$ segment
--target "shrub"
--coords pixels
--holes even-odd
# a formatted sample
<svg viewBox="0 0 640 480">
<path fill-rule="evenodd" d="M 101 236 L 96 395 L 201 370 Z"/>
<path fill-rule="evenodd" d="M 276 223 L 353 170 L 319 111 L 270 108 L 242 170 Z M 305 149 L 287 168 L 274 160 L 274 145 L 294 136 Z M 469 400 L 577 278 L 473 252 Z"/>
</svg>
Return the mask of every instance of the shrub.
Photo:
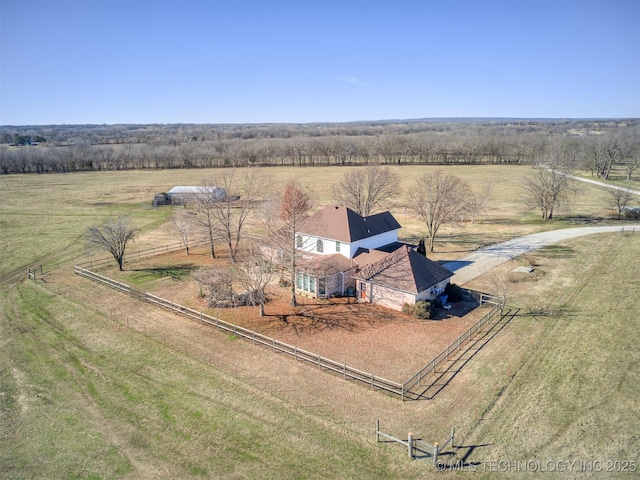
<svg viewBox="0 0 640 480">
<path fill-rule="evenodd" d="M 416 318 L 425 319 L 429 319 L 435 314 L 436 310 L 435 306 L 431 302 L 425 301 L 419 301 L 414 305 L 407 303 L 403 304 L 402 311 L 403 313 L 408 314 Z"/>
<path fill-rule="evenodd" d="M 435 306 L 431 302 L 425 301 L 417 301 L 415 307 L 416 311 L 415 316 L 418 318 L 427 319 L 431 318 L 435 311 Z"/>
<path fill-rule="evenodd" d="M 402 307 L 402 312 L 404 313 L 415 317 L 416 315 L 416 309 L 415 305 L 407 303 L 404 303 Z"/>
</svg>

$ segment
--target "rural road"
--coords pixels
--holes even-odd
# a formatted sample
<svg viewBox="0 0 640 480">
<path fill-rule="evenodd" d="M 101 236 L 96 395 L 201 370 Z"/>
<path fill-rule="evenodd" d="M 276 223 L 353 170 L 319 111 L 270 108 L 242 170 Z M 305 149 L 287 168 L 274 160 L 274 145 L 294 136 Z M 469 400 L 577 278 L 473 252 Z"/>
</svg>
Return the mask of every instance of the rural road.
<svg viewBox="0 0 640 480">
<path fill-rule="evenodd" d="M 460 260 L 444 263 L 443 266 L 454 273 L 450 283 L 462 285 L 485 273 L 489 270 L 515 257 L 548 245 L 591 234 L 611 232 L 620 232 L 623 227 L 625 232 L 633 232 L 640 236 L 640 224 L 626 224 L 618 226 L 603 226 L 570 228 L 538 233 L 516 238 L 508 241 L 481 248 Z"/>
</svg>

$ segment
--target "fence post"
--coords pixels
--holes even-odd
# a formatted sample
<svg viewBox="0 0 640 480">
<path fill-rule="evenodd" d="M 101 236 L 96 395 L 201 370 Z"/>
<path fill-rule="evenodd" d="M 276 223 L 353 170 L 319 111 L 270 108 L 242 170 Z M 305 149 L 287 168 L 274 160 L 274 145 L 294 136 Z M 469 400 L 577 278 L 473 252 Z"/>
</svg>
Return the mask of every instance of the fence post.
<svg viewBox="0 0 640 480">
<path fill-rule="evenodd" d="M 413 459 L 414 458 L 413 453 L 413 435 L 412 433 L 408 433 L 408 455 L 410 459 Z"/>
<path fill-rule="evenodd" d="M 452 427 L 451 434 L 451 447 L 454 448 L 455 448 L 454 442 L 455 428 L 456 427 Z"/>
<path fill-rule="evenodd" d="M 437 463 L 439 450 L 438 449 L 438 443 L 436 443 L 434 444 L 433 457 L 433 464 L 436 465 Z"/>
<path fill-rule="evenodd" d="M 376 419 L 376 442 L 379 442 L 380 423 L 379 419 Z"/>
</svg>

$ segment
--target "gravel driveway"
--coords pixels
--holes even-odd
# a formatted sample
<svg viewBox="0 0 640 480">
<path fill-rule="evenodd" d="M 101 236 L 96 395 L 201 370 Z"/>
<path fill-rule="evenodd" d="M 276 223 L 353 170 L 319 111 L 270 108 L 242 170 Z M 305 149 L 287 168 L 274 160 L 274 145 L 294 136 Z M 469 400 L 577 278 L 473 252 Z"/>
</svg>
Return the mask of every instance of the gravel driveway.
<svg viewBox="0 0 640 480">
<path fill-rule="evenodd" d="M 625 231 L 634 231 L 640 235 L 640 224 L 627 224 L 615 226 L 603 226 L 570 228 L 538 233 L 520 237 L 504 242 L 482 248 L 460 260 L 444 263 L 444 267 L 454 272 L 451 282 L 459 285 L 463 285 L 493 268 L 511 259 L 542 247 L 548 245 L 583 236 L 597 233 L 620 232 L 623 227 Z"/>
</svg>

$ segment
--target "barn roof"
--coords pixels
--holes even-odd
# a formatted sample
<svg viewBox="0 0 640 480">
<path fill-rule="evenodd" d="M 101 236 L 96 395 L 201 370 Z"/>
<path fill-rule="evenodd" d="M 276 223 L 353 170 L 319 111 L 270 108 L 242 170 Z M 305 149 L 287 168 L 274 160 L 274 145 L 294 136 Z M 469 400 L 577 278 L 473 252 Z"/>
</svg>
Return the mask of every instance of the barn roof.
<svg viewBox="0 0 640 480">
<path fill-rule="evenodd" d="M 198 186 L 175 186 L 169 190 L 168 193 L 169 195 L 176 194 L 195 194 L 202 193 L 202 187 Z"/>
<path fill-rule="evenodd" d="M 224 188 L 213 186 L 175 186 L 168 191 L 168 195 L 187 194 L 203 194 L 217 192 L 223 192 L 226 190 Z"/>
</svg>

